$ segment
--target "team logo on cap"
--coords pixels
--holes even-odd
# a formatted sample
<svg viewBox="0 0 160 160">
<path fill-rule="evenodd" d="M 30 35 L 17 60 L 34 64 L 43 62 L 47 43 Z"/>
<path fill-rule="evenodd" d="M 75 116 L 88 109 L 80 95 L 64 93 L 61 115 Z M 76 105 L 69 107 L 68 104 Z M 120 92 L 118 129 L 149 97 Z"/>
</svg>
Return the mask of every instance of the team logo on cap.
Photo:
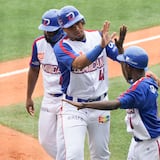
<svg viewBox="0 0 160 160">
<path fill-rule="evenodd" d="M 42 20 L 43 25 L 48 26 L 50 23 L 50 19 L 43 19 L 43 22 Z"/>
<path fill-rule="evenodd" d="M 139 63 L 135 62 L 131 59 L 129 58 L 131 57 L 126 56 L 126 62 L 136 65 Z"/>
<path fill-rule="evenodd" d="M 76 17 L 75 16 L 74 12 L 71 12 L 67 14 L 66 16 L 70 22 L 72 20 Z"/>
</svg>

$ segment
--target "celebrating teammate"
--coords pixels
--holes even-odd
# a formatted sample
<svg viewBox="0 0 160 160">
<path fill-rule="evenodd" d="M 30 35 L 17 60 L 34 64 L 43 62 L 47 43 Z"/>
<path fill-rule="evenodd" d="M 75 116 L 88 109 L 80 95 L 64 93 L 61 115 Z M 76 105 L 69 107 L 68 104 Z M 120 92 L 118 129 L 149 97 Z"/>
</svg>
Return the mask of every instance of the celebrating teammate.
<svg viewBox="0 0 160 160">
<path fill-rule="evenodd" d="M 79 102 L 98 101 L 105 100 L 109 98 L 107 93 L 108 89 L 107 60 L 107 56 L 113 60 L 116 60 L 116 56 L 118 55 L 118 50 L 114 43 L 111 40 L 115 34 L 111 36 L 109 34 L 110 23 L 107 21 L 104 23 L 102 31 L 93 31 L 84 30 L 85 19 L 83 15 L 73 6 L 66 6 L 60 9 L 58 19 L 61 26 L 66 34 L 66 36 L 59 41 L 54 47 L 54 49 L 62 76 L 62 90 L 64 94 L 64 98 L 70 100 Z M 104 111 L 87 109 L 79 111 L 73 106 L 68 103 L 63 102 L 61 112 L 58 119 L 59 123 L 57 130 L 57 142 L 58 140 L 57 155 L 66 156 L 64 160 L 84 160 L 84 144 L 86 132 L 88 132 L 89 145 L 91 160 L 109 160 L 110 154 L 108 147 L 110 132 L 110 111 Z M 115 43 L 122 45 L 124 38 L 124 36 L 121 41 L 119 40 Z M 121 29 L 125 33 L 126 29 L 124 26 L 125 30 Z"/>
<path fill-rule="evenodd" d="M 68 101 L 70 100 L 64 100 L 71 104 L 76 106 L 80 109 L 87 108 L 91 109 L 108 110 L 114 110 L 119 108 L 122 109 L 126 109 L 126 117 L 125 119 L 127 127 L 127 131 L 133 136 L 130 146 L 127 160 L 152 160 L 150 159 L 159 160 L 160 158 L 160 119 L 158 116 L 158 108 L 157 103 L 158 91 L 158 87 L 155 79 L 149 76 L 145 76 L 145 69 L 148 63 L 148 56 L 145 50 L 137 46 L 131 46 L 126 49 L 123 55 L 118 55 L 117 59 L 122 63 L 122 69 L 124 77 L 127 81 L 131 79 L 133 80 L 133 84 L 131 85 L 129 89 L 122 94 L 115 100 L 110 101 L 92 102 L 87 103 L 83 102 L 82 103 L 78 102 Z"/>
<path fill-rule="evenodd" d="M 44 31 L 44 35 L 40 37 L 39 37 L 34 41 L 32 49 L 32 55 L 30 63 L 30 66 L 28 74 L 28 84 L 27 91 L 26 108 L 29 114 L 33 116 L 34 114 L 34 103 L 32 99 L 32 95 L 39 75 L 40 67 L 41 65 L 42 70 L 44 89 L 44 95 L 40 111 L 39 120 L 39 140 L 41 144 L 50 156 L 51 155 L 54 159 L 56 156 L 56 138 L 57 118 L 57 114 L 59 110 L 61 102 L 62 96 L 60 81 L 60 72 L 58 66 L 57 60 L 52 48 L 55 44 L 63 35 L 63 31 L 59 25 L 57 19 L 57 14 L 58 10 L 56 9 L 50 9 L 43 14 L 42 18 L 42 22 L 39 27 L 40 30 Z"/>
</svg>

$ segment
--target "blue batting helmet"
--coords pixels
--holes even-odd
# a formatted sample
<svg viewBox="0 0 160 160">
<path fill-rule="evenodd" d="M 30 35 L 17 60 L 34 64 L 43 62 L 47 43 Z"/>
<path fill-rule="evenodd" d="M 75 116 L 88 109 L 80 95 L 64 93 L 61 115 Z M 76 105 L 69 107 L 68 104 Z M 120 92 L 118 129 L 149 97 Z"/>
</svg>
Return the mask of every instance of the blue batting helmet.
<svg viewBox="0 0 160 160">
<path fill-rule="evenodd" d="M 51 32 L 58 30 L 60 27 L 60 25 L 59 25 L 57 17 L 58 11 L 57 9 L 51 9 L 47 11 L 42 15 L 42 22 L 39 26 L 39 28 L 38 26 L 39 30 L 41 30 Z"/>
<path fill-rule="evenodd" d="M 58 15 L 58 21 L 61 27 L 64 28 L 68 28 L 70 27 L 79 21 L 83 19 L 84 21 L 84 16 L 73 6 L 66 6 L 62 8 L 61 8 Z"/>
<path fill-rule="evenodd" d="M 125 53 L 117 56 L 117 60 L 121 61 L 119 62 L 124 62 L 131 66 L 135 68 L 141 69 L 145 69 L 147 67 L 148 63 L 148 57 L 147 53 L 143 48 L 136 46 L 130 46 L 132 47 L 128 47 L 124 52 Z"/>
</svg>

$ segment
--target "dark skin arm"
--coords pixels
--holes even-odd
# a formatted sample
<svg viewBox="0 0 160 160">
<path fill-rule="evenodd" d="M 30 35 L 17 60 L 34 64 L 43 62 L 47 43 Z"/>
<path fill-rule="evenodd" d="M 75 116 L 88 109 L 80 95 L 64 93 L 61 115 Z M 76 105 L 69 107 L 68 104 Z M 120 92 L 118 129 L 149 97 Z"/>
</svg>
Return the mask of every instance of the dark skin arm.
<svg viewBox="0 0 160 160">
<path fill-rule="evenodd" d="M 28 75 L 27 88 L 27 92 L 26 105 L 26 109 L 28 113 L 32 116 L 34 115 L 34 103 L 32 99 L 32 95 L 35 88 L 35 86 L 37 82 L 38 77 L 39 75 L 40 67 L 30 67 L 29 70 Z"/>
<path fill-rule="evenodd" d="M 89 102 L 85 103 L 84 102 L 80 103 L 81 102 L 75 102 L 65 99 L 61 100 L 64 101 L 72 105 L 76 106 L 78 110 L 80 109 L 89 108 L 101 110 L 114 110 L 118 109 L 121 105 L 120 101 L 118 100 L 102 101 Z"/>
</svg>

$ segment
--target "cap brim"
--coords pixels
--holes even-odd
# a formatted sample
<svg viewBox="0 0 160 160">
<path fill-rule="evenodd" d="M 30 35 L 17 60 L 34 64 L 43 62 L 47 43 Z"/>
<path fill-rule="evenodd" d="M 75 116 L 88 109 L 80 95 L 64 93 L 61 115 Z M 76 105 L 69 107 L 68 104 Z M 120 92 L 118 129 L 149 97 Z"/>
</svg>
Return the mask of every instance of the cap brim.
<svg viewBox="0 0 160 160">
<path fill-rule="evenodd" d="M 53 32 L 59 29 L 61 27 L 57 27 L 53 26 L 55 27 L 51 26 L 46 26 L 42 24 L 40 25 L 39 25 L 38 29 L 41 30 L 51 32 Z"/>
<path fill-rule="evenodd" d="M 125 54 L 121 54 L 116 57 L 118 61 L 122 62 L 126 62 L 124 55 Z"/>
</svg>

